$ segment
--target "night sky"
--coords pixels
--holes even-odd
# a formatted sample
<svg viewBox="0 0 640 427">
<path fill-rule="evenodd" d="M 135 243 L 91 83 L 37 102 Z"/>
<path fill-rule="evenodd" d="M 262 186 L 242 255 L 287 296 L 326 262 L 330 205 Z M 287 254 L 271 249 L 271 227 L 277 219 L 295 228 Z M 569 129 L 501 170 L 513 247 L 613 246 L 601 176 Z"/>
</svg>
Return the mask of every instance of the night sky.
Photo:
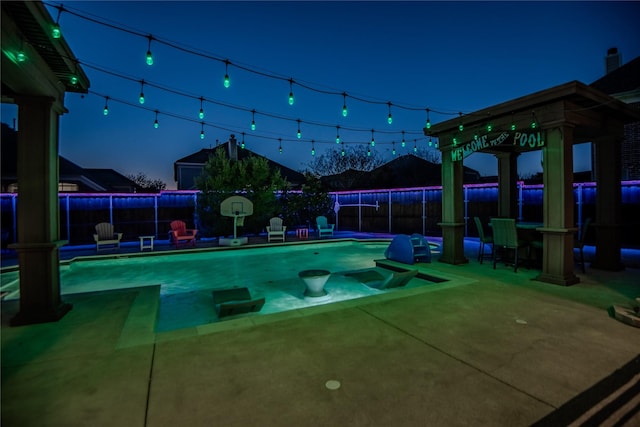
<svg viewBox="0 0 640 427">
<path fill-rule="evenodd" d="M 317 155 L 335 144 L 337 132 L 345 144 L 369 144 L 374 129 L 375 150 L 388 161 L 394 141 L 398 155 L 411 152 L 414 146 L 430 148 L 422 132 L 428 107 L 432 124 L 573 80 L 589 84 L 604 75 L 607 49 L 618 47 L 624 64 L 640 54 L 639 2 L 223 2 L 65 2 L 59 21 L 62 33 L 91 81 L 89 95 L 67 94 L 65 104 L 70 112 L 60 118 L 60 154 L 85 168 L 112 168 L 123 174 L 142 172 L 175 188 L 172 164 L 179 158 L 226 141 L 232 132 L 251 150 L 299 171 L 312 162 L 312 139 Z M 497 174 L 497 160 L 488 154 L 474 154 L 464 162 L 484 175 Z M 521 156 L 518 167 L 522 175 L 540 171 L 540 152 Z M 575 171 L 588 170 L 588 145 L 577 147 Z M 10 124 L 16 115 L 15 106 L 2 105 L 2 121 Z M 154 64 L 145 64 L 150 35 Z M 45 3 L 56 21 L 58 3 Z M 224 88 L 225 63 L 228 59 L 229 88 Z M 348 116 L 341 114 L 345 92 Z M 288 103 L 289 91 L 294 92 L 294 105 Z M 205 116 L 199 119 L 201 99 Z M 146 102 L 139 104 L 141 88 Z M 400 148 L 404 130 L 406 148 Z M 296 138 L 299 123 L 302 137 Z M 257 126 L 251 131 L 252 117 Z M 158 128 L 154 128 L 157 110 Z"/>
</svg>

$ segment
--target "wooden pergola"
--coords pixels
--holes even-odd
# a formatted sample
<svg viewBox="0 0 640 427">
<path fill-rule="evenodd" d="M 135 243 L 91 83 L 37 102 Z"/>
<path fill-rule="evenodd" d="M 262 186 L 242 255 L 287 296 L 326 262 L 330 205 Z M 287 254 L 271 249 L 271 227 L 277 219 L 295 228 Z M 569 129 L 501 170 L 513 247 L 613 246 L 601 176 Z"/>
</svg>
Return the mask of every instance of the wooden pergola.
<svg viewBox="0 0 640 427">
<path fill-rule="evenodd" d="M 41 2 L 23 1 L 5 1 L 1 3 L 2 19 L 2 75 L 2 103 L 18 104 L 17 176 L 19 195 L 17 209 L 17 243 L 10 246 L 18 252 L 20 269 L 20 312 L 11 320 L 14 325 L 48 322 L 60 319 L 72 306 L 61 301 L 60 289 L 59 248 L 67 242 L 60 240 L 58 188 L 59 167 L 58 163 L 59 149 L 58 136 L 59 116 L 65 113 L 64 98 L 66 92 L 87 93 L 90 82 L 63 37 L 53 38 L 52 29 L 55 22 Z"/>
<path fill-rule="evenodd" d="M 591 267 L 608 270 L 619 270 L 624 268 L 621 262 L 621 185 L 621 151 L 625 124 L 640 121 L 640 111 L 578 81 L 573 81 L 433 125 L 430 129 L 424 128 L 425 135 L 438 137 L 442 157 L 442 215 L 443 245 L 441 263 L 460 264 L 469 262 L 464 255 L 463 162 L 465 157 L 475 152 L 492 153 L 498 158 L 498 217 L 517 218 L 517 158 L 523 151 L 542 150 L 544 195 L 543 202 L 543 227 L 538 229 L 543 235 L 542 270 L 536 280 L 562 285 L 578 284 L 579 279 L 574 273 L 573 245 L 576 228 L 574 221 L 573 164 L 573 145 L 591 141 L 595 147 L 595 172 L 597 184 L 597 201 L 595 222 L 596 236 L 596 257 Z"/>
</svg>

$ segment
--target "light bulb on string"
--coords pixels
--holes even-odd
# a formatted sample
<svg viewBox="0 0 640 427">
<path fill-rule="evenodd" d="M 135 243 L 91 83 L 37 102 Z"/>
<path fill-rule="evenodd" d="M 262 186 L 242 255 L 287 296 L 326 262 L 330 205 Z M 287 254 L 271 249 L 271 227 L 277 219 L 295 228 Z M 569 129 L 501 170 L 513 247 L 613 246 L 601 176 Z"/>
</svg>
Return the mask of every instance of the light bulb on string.
<svg viewBox="0 0 640 427">
<path fill-rule="evenodd" d="M 57 18 L 55 24 L 53 24 L 51 28 L 51 32 L 52 38 L 56 39 L 60 39 L 61 37 L 61 30 L 59 25 L 59 21 L 62 10 L 63 10 L 62 5 L 61 5 L 57 7 L 58 9 L 58 13 Z"/>
<path fill-rule="evenodd" d="M 513 131 L 517 130 L 516 129 L 516 125 L 514 119 L 514 114 L 512 111 L 512 118 L 511 123 L 512 121 L 510 128 Z"/>
<path fill-rule="evenodd" d="M 203 104 L 204 98 L 202 97 L 200 97 L 200 106 L 199 115 L 198 115 L 201 120 L 204 118 L 205 114 L 204 115 Z"/>
<path fill-rule="evenodd" d="M 367 149 L 367 156 L 370 157 L 371 155 L 371 151 L 369 146 Z"/>
<path fill-rule="evenodd" d="M 346 153 L 345 154 L 344 142 L 342 142 L 341 145 L 341 156 L 343 156 L 344 157 Z"/>
<path fill-rule="evenodd" d="M 340 137 L 339 132 L 340 126 L 336 126 L 337 132 L 336 140 L 336 144 L 340 144 Z"/>
<path fill-rule="evenodd" d="M 371 132 L 372 136 L 371 138 L 371 142 L 370 144 L 372 147 L 375 146 L 374 131 L 372 128 Z"/>
<path fill-rule="evenodd" d="M 230 79 L 228 73 L 228 66 L 230 63 L 231 62 L 227 59 L 225 59 L 225 74 L 223 82 L 223 84 L 225 88 L 229 88 L 230 86 Z"/>
<path fill-rule="evenodd" d="M 455 136 L 453 139 L 453 145 L 456 146 L 457 144 L 457 139 Z"/>
<path fill-rule="evenodd" d="M 392 141 L 392 155 L 396 156 L 394 155 L 396 155 L 395 143 L 396 142 Z"/>
<path fill-rule="evenodd" d="M 439 147 L 439 143 L 437 140 L 434 144 L 434 147 L 437 149 Z"/>
<path fill-rule="evenodd" d="M 205 137 L 204 126 L 204 122 L 201 122 L 201 129 L 200 138 L 202 141 Z"/>
<path fill-rule="evenodd" d="M 105 96 L 105 105 L 103 111 L 103 115 L 106 116 L 109 114 L 108 103 L 109 97 L 107 96 Z"/>
<path fill-rule="evenodd" d="M 491 132 L 493 129 L 493 127 L 491 123 L 487 123 L 486 128 L 487 132 Z"/>
<path fill-rule="evenodd" d="M 27 58 L 25 53 L 23 50 L 19 50 L 16 54 L 16 58 L 17 62 L 25 62 Z"/>
<path fill-rule="evenodd" d="M 70 83 L 73 85 L 76 85 L 78 83 L 78 79 L 76 75 L 74 74 L 75 75 L 71 75 L 70 79 Z"/>
<path fill-rule="evenodd" d="M 430 135 L 429 140 L 429 147 L 431 147 L 433 145 L 432 138 Z"/>
<path fill-rule="evenodd" d="M 155 115 L 154 128 L 158 129 L 157 128 L 159 127 L 158 116 L 158 110 L 155 110 Z"/>
<path fill-rule="evenodd" d="M 144 80 L 141 80 L 141 89 L 139 97 L 139 102 L 140 104 L 144 104 L 145 100 L 145 97 L 143 92 L 144 88 Z"/>
<path fill-rule="evenodd" d="M 297 138 L 300 139 L 301 137 L 300 122 L 301 122 L 300 119 L 297 119 L 298 126 L 297 133 Z"/>
<path fill-rule="evenodd" d="M 314 156 L 315 156 L 315 148 L 314 141 L 312 138 L 312 142 L 311 140 L 312 144 L 311 155 Z"/>
<path fill-rule="evenodd" d="M 146 55 L 146 61 L 147 65 L 152 66 L 154 62 L 152 54 L 150 48 L 153 37 L 152 35 L 149 35 L 147 36 L 148 40 L 148 49 Z"/>
<path fill-rule="evenodd" d="M 405 132 L 403 129 L 402 133 L 402 137 L 401 146 L 404 148 L 406 146 L 405 137 Z"/>
<path fill-rule="evenodd" d="M 464 126 L 462 122 L 462 112 L 459 112 L 460 120 L 459 126 L 458 127 L 459 131 L 463 131 L 464 130 Z"/>
<path fill-rule="evenodd" d="M 430 129 L 431 128 L 430 115 L 430 110 L 428 109 L 426 109 L 426 123 L 425 125 L 426 129 Z"/>
<path fill-rule="evenodd" d="M 418 140 L 414 139 L 414 144 L 413 151 L 417 153 L 417 141 Z"/>
<path fill-rule="evenodd" d="M 289 105 L 293 105 L 294 103 L 294 96 L 292 90 L 293 80 L 291 77 L 289 80 L 290 86 L 290 90 L 288 98 L 288 101 Z"/>
<path fill-rule="evenodd" d="M 348 113 L 347 107 L 346 104 L 346 99 L 347 95 L 346 92 L 343 92 L 343 104 L 342 113 L 343 117 L 347 117 Z"/>
<path fill-rule="evenodd" d="M 282 139 L 281 138 L 277 139 L 279 140 L 279 152 L 281 155 L 283 151 L 281 143 Z"/>
<path fill-rule="evenodd" d="M 254 131 L 255 131 L 256 127 L 255 118 L 255 110 L 256 109 L 252 110 L 252 115 L 251 130 Z"/>
<path fill-rule="evenodd" d="M 533 129 L 535 129 L 537 126 L 537 122 L 535 114 L 536 113 L 532 111 L 532 119 L 530 127 Z"/>
<path fill-rule="evenodd" d="M 245 132 L 240 133 L 242 134 L 241 148 L 244 149 L 245 147 Z"/>
<path fill-rule="evenodd" d="M 476 131 L 474 134 L 474 140 L 477 141 L 479 137 L 478 133 Z"/>
<path fill-rule="evenodd" d="M 388 102 L 388 115 L 387 120 L 388 124 L 392 124 L 393 120 L 391 112 L 391 102 Z"/>
</svg>

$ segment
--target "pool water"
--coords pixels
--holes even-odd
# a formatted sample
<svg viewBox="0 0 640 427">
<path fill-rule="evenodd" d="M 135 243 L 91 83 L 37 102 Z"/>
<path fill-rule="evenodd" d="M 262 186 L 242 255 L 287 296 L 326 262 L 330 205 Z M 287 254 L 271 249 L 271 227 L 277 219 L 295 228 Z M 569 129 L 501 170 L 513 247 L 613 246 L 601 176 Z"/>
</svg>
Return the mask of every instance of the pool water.
<svg viewBox="0 0 640 427">
<path fill-rule="evenodd" d="M 108 257 L 104 259 L 78 260 L 61 266 L 61 291 L 63 295 L 67 294 L 160 285 L 160 306 L 156 331 L 170 330 L 218 321 L 212 301 L 211 290 L 235 287 L 248 287 L 253 298 L 264 296 L 267 300 L 259 314 L 267 314 L 390 292 L 373 289 L 341 273 L 375 267 L 375 260 L 384 258 L 384 252 L 390 243 L 386 241 L 345 241 L 339 242 L 316 243 L 203 251 L 187 251 L 165 255 Z M 330 296 L 316 301 L 304 297 L 305 285 L 297 274 L 301 271 L 313 269 L 329 270 L 332 274 L 324 287 Z M 405 287 L 420 286 L 430 283 L 416 278 L 411 280 Z M 17 272 L 3 273 L 3 289 L 14 273 L 17 287 Z"/>
</svg>

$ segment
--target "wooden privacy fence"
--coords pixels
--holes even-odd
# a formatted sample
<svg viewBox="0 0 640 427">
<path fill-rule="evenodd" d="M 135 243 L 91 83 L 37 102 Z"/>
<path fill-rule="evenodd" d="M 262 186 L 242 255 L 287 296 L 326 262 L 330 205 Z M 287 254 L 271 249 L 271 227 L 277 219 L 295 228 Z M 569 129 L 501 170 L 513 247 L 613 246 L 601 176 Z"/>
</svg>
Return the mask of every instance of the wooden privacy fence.
<svg viewBox="0 0 640 427">
<path fill-rule="evenodd" d="M 198 226 L 196 217 L 197 191 L 164 191 L 156 194 L 108 193 L 63 193 L 59 194 L 60 212 L 60 236 L 71 244 L 83 244 L 92 243 L 95 224 L 102 222 L 113 223 L 118 232 L 124 233 L 124 240 L 135 241 L 142 235 L 150 235 L 166 239 L 170 221 L 177 219 L 187 222 L 188 226 Z M 440 186 L 429 187 L 331 192 L 335 215 L 331 222 L 335 222 L 337 230 L 399 234 L 419 233 L 430 236 L 440 236 L 442 190 Z M 484 223 L 497 214 L 498 187 L 496 183 L 464 185 L 464 212 L 467 236 L 477 236 L 477 231 L 473 222 L 474 215 L 480 217 Z M 624 229 L 622 236 L 624 246 L 640 246 L 640 181 L 622 181 L 622 222 Z M 518 183 L 518 220 L 537 222 L 542 221 L 543 185 L 527 185 L 522 182 Z M 581 225 L 587 217 L 595 219 L 596 183 L 574 183 L 575 225 Z M 17 194 L 0 194 L 1 209 L 2 245 L 14 242 L 16 234 L 16 208 Z"/>
</svg>

